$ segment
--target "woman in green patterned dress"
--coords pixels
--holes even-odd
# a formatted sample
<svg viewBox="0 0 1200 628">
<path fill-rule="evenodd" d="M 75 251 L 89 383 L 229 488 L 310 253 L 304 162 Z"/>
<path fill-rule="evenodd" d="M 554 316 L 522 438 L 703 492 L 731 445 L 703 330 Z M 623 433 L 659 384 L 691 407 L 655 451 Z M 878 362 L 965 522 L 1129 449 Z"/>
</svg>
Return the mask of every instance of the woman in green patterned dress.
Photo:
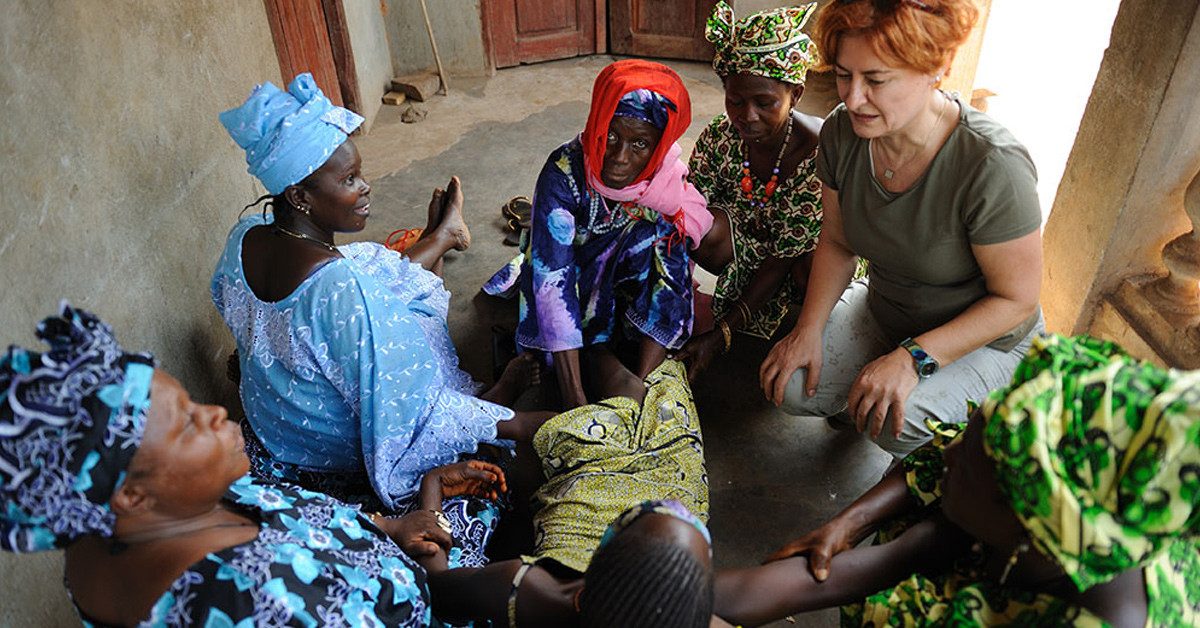
<svg viewBox="0 0 1200 628">
<path fill-rule="evenodd" d="M 1114 345 L 1093 338 L 1038 337 L 1007 388 L 994 391 L 964 427 L 937 423 L 934 442 L 913 453 L 869 492 L 824 526 L 788 544 L 762 567 L 723 573 L 717 579 L 717 614 L 735 623 L 754 625 L 800 611 L 856 602 L 843 608 L 842 626 L 1021 626 L 1139 627 L 1198 626 L 1200 619 L 1200 371 L 1165 370 L 1131 358 Z M 850 549 L 874 532 L 880 533 L 878 545 Z"/>
<path fill-rule="evenodd" d="M 717 48 L 712 65 L 724 84 L 726 113 L 713 119 L 699 137 L 689 164 L 689 179 L 706 198 L 715 220 L 713 227 L 692 256 L 700 266 L 718 276 L 712 305 L 717 328 L 694 337 L 677 355 L 690 362 L 690 377 L 707 367 L 714 355 L 728 349 L 734 329 L 756 337 L 771 338 L 791 303 L 803 298 L 811 259 L 821 224 L 820 182 L 815 175 L 815 157 L 821 119 L 794 111 L 803 90 L 806 72 L 815 59 L 815 45 L 800 29 L 816 5 L 769 10 L 735 21 L 731 7 L 719 1 L 707 25 L 706 36 Z"/>
</svg>

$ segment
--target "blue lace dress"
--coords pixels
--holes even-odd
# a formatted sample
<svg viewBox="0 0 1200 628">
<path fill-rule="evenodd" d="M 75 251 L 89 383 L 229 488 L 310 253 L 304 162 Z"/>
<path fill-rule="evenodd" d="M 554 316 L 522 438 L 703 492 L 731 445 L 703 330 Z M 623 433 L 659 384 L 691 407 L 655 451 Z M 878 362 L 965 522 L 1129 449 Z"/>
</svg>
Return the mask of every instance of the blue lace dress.
<svg viewBox="0 0 1200 628">
<path fill-rule="evenodd" d="M 256 626 L 378 626 L 413 627 L 433 625 L 424 571 L 357 509 L 323 495 L 286 487 L 264 485 L 246 475 L 232 485 L 224 500 L 233 508 L 262 520 L 257 539 L 210 554 L 180 575 L 152 608 L 150 615 L 139 624 L 143 628 L 166 626 L 249 628 Z M 81 614 L 84 625 L 93 628 L 105 626 Z"/>
<path fill-rule="evenodd" d="M 232 229 L 210 286 L 214 303 L 236 339 L 241 369 L 240 395 L 248 421 L 253 474 L 268 479 L 285 481 L 352 499 L 356 482 L 377 498 L 384 509 L 401 513 L 411 506 L 425 472 L 477 450 L 479 443 L 509 443 L 496 440 L 496 423 L 513 417 L 510 409 L 475 398 L 478 387 L 459 366 L 446 324 L 449 296 L 439 277 L 377 243 L 361 242 L 338 247 L 344 258 L 332 260 L 314 271 L 285 300 L 261 302 L 248 287 L 241 265 L 242 238 L 250 228 L 269 222 L 258 214 L 243 219 Z M 353 500 L 372 508 L 375 503 Z"/>
</svg>

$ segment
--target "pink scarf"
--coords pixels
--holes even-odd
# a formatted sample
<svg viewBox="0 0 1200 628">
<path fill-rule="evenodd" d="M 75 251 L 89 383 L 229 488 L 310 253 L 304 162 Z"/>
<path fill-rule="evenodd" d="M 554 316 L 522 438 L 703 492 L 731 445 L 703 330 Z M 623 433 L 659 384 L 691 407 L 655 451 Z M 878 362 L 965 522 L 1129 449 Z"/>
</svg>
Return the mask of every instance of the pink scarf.
<svg viewBox="0 0 1200 628">
<path fill-rule="evenodd" d="M 690 240 L 690 248 L 695 249 L 713 224 L 713 216 L 707 209 L 706 198 L 687 180 L 688 168 L 679 158 L 683 151 L 677 143 L 673 143 L 659 166 L 649 178 L 620 189 L 609 188 L 593 173 L 600 170 L 589 167 L 586 151 L 584 159 L 589 184 L 604 197 L 612 200 L 636 203 L 656 211 L 675 226 L 680 236 Z"/>
</svg>

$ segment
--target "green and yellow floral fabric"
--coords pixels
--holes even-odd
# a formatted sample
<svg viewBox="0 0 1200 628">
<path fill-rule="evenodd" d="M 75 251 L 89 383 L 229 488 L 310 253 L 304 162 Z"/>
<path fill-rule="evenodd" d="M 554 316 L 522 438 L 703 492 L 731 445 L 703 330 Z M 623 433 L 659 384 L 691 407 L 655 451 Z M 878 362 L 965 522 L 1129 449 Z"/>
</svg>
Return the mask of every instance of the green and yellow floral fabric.
<svg viewBox="0 0 1200 628">
<path fill-rule="evenodd" d="M 697 140 L 689 165 L 689 179 L 708 201 L 709 207 L 725 211 L 730 221 L 733 253 L 733 258 L 718 278 L 713 298 L 713 315 L 718 321 L 732 307 L 767 258 L 796 258 L 815 249 L 822 224 L 821 183 L 815 173 L 816 151 L 802 161 L 791 176 L 782 180 L 767 206 L 760 209 L 753 206 L 739 188 L 746 146 L 724 113 L 720 114 L 710 122 Z M 790 304 L 803 298 L 790 278 L 785 278 L 778 290 L 739 330 L 753 336 L 770 338 L 786 314 Z M 754 194 L 760 199 L 764 194 L 763 182 L 756 180 Z"/>
<path fill-rule="evenodd" d="M 1200 436 L 1200 372 L 1165 370 L 1135 360 L 1110 343 L 1084 337 L 1040 337 L 1016 371 L 1011 387 L 994 392 L 983 407 L 986 418 L 984 444 L 997 469 L 997 480 L 1042 553 L 1058 561 L 1081 589 L 1107 580 L 1128 568 L 1142 568 L 1148 603 L 1147 627 L 1200 626 L 1200 542 L 1196 537 Z M 842 609 L 842 626 L 1108 626 L 1096 615 L 1053 596 L 1004 587 L 978 577 L 981 555 L 962 558 L 951 572 L 934 578 L 916 574 L 898 585 Z M 930 422 L 935 434 L 933 441 L 903 461 L 910 492 L 924 505 L 935 507 L 941 496 L 942 452 L 965 426 Z M 893 539 L 918 517 L 898 522 L 879 533 L 879 543 Z"/>
<path fill-rule="evenodd" d="M 743 73 L 772 78 L 794 84 L 804 84 L 807 69 L 818 60 L 816 45 L 801 29 L 817 6 L 815 2 L 798 7 L 786 7 L 759 12 L 741 20 L 735 20 L 733 9 L 723 0 L 716 3 L 713 13 L 707 21 L 705 36 L 715 47 L 713 66 L 717 74 L 723 78 L 734 74 Z"/>
<path fill-rule="evenodd" d="M 982 408 L 987 419 L 983 444 L 996 465 L 996 480 L 1039 549 L 1059 563 L 1081 590 L 1110 580 L 1131 567 L 1144 565 L 1180 538 L 1194 539 L 1200 531 L 1200 371 L 1166 370 L 1132 358 L 1111 343 L 1089 338 L 1039 337 L 1018 368 L 1009 389 L 994 391 Z"/>
</svg>

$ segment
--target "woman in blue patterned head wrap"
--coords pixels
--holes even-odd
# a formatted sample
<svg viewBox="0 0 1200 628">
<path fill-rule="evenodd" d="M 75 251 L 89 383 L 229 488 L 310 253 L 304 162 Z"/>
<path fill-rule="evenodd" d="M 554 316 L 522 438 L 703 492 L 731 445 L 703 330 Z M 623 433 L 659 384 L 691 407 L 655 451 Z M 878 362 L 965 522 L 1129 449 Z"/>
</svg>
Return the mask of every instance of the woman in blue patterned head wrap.
<svg viewBox="0 0 1200 628">
<path fill-rule="evenodd" d="M 351 625 L 428 626 L 432 620 L 424 573 L 404 552 L 423 555 L 451 545 L 451 536 L 433 512 L 425 510 L 395 520 L 368 514 L 324 495 L 262 483 L 245 475 L 249 465 L 239 428 L 221 407 L 195 403 L 175 379 L 155 368 L 149 355 L 122 352 L 108 326 L 87 312 L 64 306 L 59 316 L 44 320 L 37 332 L 52 348 L 43 355 L 12 346 L 0 360 L 0 549 L 21 553 L 66 547 L 66 579 L 78 611 L 87 626 L 280 626 Z M 446 494 L 490 494 L 505 487 L 500 469 L 472 461 L 431 472 L 424 501 L 435 505 Z"/>
<path fill-rule="evenodd" d="M 240 220 L 232 230 L 211 282 L 213 301 L 237 341 L 246 435 L 255 476 L 286 481 L 379 509 L 402 513 L 413 506 L 422 474 L 477 450 L 480 444 L 528 438 L 544 416 L 512 411 L 500 404 L 511 402 L 535 368 L 526 358 L 491 390 L 477 396 L 479 386 L 461 369 L 446 326 L 449 297 L 438 274 L 444 252 L 467 249 L 471 237 L 462 218 L 462 192 L 457 178 L 435 192 L 429 206 L 429 223 L 419 240 L 400 254 L 372 241 L 334 246 L 334 233 L 362 231 L 370 214 L 371 188 L 362 177 L 359 153 L 347 136 L 362 120 L 356 114 L 331 104 L 305 73 L 282 92 L 269 83 L 257 87 L 241 107 L 222 113 L 219 119 L 245 153 L 250 170 L 268 190 L 272 217 L 253 215 Z M 488 529 L 495 521 L 489 505 L 477 527 Z"/>
</svg>

